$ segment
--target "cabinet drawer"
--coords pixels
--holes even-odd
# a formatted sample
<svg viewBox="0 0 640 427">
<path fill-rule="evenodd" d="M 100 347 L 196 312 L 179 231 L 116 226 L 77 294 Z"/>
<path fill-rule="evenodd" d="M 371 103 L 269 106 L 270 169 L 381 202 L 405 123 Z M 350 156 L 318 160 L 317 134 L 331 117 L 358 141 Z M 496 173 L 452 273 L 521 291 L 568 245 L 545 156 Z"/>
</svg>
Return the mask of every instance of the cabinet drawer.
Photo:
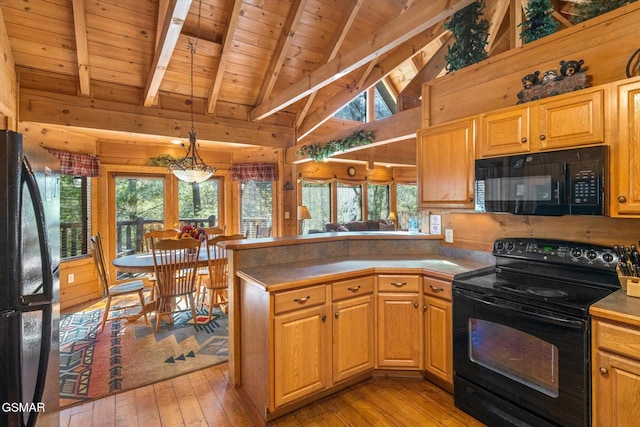
<svg viewBox="0 0 640 427">
<path fill-rule="evenodd" d="M 420 276 L 414 275 L 378 275 L 378 290 L 385 292 L 418 292 L 420 288 Z"/>
<path fill-rule="evenodd" d="M 343 299 L 362 295 L 371 294 L 373 290 L 374 281 L 372 275 L 367 277 L 362 277 L 333 283 L 332 288 L 332 299 L 335 301 Z"/>
<path fill-rule="evenodd" d="M 452 301 L 452 282 L 425 277 L 424 280 L 424 294 Z"/>
<path fill-rule="evenodd" d="M 599 321 L 597 322 L 597 342 L 599 348 L 637 359 L 640 359 L 640 330 L 634 329 L 617 324 Z"/>
<path fill-rule="evenodd" d="M 319 285 L 275 294 L 275 314 L 277 314 L 293 310 L 316 306 L 325 303 L 326 299 L 325 285 Z"/>
</svg>

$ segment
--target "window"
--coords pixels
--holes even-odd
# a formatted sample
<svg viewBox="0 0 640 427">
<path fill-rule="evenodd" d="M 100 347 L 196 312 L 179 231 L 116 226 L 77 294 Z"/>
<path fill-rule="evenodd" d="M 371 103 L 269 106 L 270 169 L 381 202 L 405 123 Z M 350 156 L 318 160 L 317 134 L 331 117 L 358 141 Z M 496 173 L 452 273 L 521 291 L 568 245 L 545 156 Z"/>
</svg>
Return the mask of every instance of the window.
<svg viewBox="0 0 640 427">
<path fill-rule="evenodd" d="M 367 219 L 372 220 L 383 219 L 387 219 L 389 215 L 389 185 L 368 184 L 367 189 L 367 198 L 368 202 Z"/>
<path fill-rule="evenodd" d="M 61 259 L 65 260 L 86 255 L 88 252 L 88 239 L 90 231 L 89 223 L 90 213 L 89 209 L 90 201 L 90 180 L 85 177 L 75 177 L 68 175 L 60 175 L 60 227 L 61 249 L 60 253 Z"/>
<path fill-rule="evenodd" d="M 272 226 L 273 198 L 273 186 L 271 181 L 258 181 L 252 180 L 241 182 L 240 187 L 241 191 L 240 224 L 240 233 L 249 238 L 255 236 L 257 225 L 266 226 Z"/>
<path fill-rule="evenodd" d="M 414 215 L 417 211 L 417 184 L 396 184 L 397 197 L 396 208 L 398 221 L 397 228 L 406 228 L 408 225 L 408 218 Z"/>
<path fill-rule="evenodd" d="M 363 92 L 352 101 L 336 113 L 335 117 L 344 119 L 357 121 L 364 122 L 366 121 L 366 92 Z"/>
<path fill-rule="evenodd" d="M 331 222 L 331 184 L 327 183 L 313 183 L 306 181 L 302 181 L 302 205 L 307 207 L 311 215 L 311 219 L 302 221 L 302 234 L 307 234 L 312 231 L 317 232 L 324 231 L 324 226 L 327 222 Z"/>
<path fill-rule="evenodd" d="M 164 228 L 164 190 L 164 177 L 127 177 L 121 176 L 115 178 L 116 218 L 116 255 L 117 257 L 145 251 L 144 236 L 148 230 L 156 228 Z"/>
<path fill-rule="evenodd" d="M 380 81 L 375 87 L 375 119 L 384 118 L 396 113 L 397 109 L 397 105 L 395 99 L 384 84 Z"/>
<path fill-rule="evenodd" d="M 181 224 L 188 224 L 200 227 L 210 227 L 219 226 L 219 219 L 220 193 L 219 189 L 220 185 L 220 179 L 214 178 L 205 181 L 201 183 L 187 183 L 182 181 L 178 181 L 178 198 L 179 220 Z"/>
<path fill-rule="evenodd" d="M 362 220 L 362 185 L 351 185 L 340 183 L 337 184 L 337 221 L 341 223 Z"/>
</svg>

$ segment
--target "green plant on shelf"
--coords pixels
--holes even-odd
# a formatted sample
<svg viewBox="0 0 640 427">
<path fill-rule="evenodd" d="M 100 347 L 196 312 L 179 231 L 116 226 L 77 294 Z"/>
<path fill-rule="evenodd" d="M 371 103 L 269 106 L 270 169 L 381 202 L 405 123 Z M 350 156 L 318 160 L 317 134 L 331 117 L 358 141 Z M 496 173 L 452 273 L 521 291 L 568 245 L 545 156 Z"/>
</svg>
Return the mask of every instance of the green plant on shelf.
<svg viewBox="0 0 640 427">
<path fill-rule="evenodd" d="M 361 130 L 355 132 L 351 135 L 340 140 L 334 140 L 330 141 L 325 144 L 320 144 L 304 145 L 296 151 L 296 154 L 302 156 L 307 156 L 317 162 L 322 161 L 336 153 L 352 148 L 370 144 L 375 140 L 373 132 Z"/>
</svg>

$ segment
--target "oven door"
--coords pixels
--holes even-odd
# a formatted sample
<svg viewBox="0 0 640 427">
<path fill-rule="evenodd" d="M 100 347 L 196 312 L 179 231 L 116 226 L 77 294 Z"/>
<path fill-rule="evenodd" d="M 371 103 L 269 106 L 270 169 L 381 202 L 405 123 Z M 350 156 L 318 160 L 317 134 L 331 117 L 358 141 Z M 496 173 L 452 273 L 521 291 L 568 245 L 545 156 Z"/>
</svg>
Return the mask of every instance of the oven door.
<svg viewBox="0 0 640 427">
<path fill-rule="evenodd" d="M 509 425 L 515 416 L 524 425 L 547 425 L 579 426 L 590 425 L 589 336 L 587 320 L 561 316 L 490 296 L 482 295 L 464 289 L 454 289 L 453 299 L 454 325 L 454 370 L 457 381 L 455 385 L 456 405 L 492 425 Z M 483 414 L 473 414 L 474 408 L 490 412 Z M 482 402 L 472 402 L 475 398 Z"/>
</svg>

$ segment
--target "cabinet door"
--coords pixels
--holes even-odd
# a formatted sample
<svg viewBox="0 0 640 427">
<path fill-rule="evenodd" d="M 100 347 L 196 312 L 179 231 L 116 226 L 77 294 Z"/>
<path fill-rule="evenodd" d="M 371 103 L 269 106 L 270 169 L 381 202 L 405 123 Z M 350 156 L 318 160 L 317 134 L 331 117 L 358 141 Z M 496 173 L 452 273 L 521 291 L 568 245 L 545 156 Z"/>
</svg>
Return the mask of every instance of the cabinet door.
<svg viewBox="0 0 640 427">
<path fill-rule="evenodd" d="M 532 135 L 538 138 L 541 150 L 548 150 L 562 148 L 570 148 L 586 144 L 602 143 L 604 139 L 604 109 L 603 104 L 604 90 L 600 89 L 595 91 L 553 101 L 546 101 L 539 104 L 534 111 L 537 116 L 535 129 L 532 129 Z"/>
<path fill-rule="evenodd" d="M 377 303 L 378 314 L 377 325 L 378 329 L 377 340 L 377 362 L 379 367 L 387 368 L 388 367 L 419 368 L 421 359 L 421 312 L 419 302 L 419 294 L 415 293 L 408 294 L 400 293 L 379 293 Z"/>
<path fill-rule="evenodd" d="M 636 425 L 640 419 L 640 362 L 599 351 L 594 364 L 594 418 L 593 422 L 594 426 L 616 426 L 623 427 Z"/>
<path fill-rule="evenodd" d="M 333 379 L 334 383 L 348 378 L 358 373 L 374 368 L 374 360 L 375 356 L 374 349 L 375 329 L 373 303 L 373 295 L 368 295 L 361 297 L 353 298 L 339 302 L 333 304 Z"/>
<path fill-rule="evenodd" d="M 473 207 L 474 181 L 475 119 L 467 119 L 423 130 L 418 133 L 417 162 L 419 198 L 418 202 L 421 207 Z"/>
<path fill-rule="evenodd" d="M 530 109 L 527 107 L 522 107 L 500 112 L 486 114 L 482 116 L 479 131 L 477 155 L 478 158 L 523 153 L 529 152 L 530 148 Z"/>
<path fill-rule="evenodd" d="M 640 81 L 635 82 L 618 86 L 618 135 L 615 142 L 611 147 L 612 158 L 610 172 L 612 179 L 612 189 L 610 201 L 610 216 L 640 216 L 640 121 Z"/>
<path fill-rule="evenodd" d="M 279 406 L 305 396 L 312 392 L 323 389 L 327 386 L 327 326 L 326 305 L 295 311 L 288 314 L 275 316 L 274 323 L 275 407 Z"/>
<path fill-rule="evenodd" d="M 452 338 L 452 303 L 448 301 L 426 295 L 424 299 L 425 315 L 425 340 L 424 369 L 431 374 L 443 380 L 452 386 L 453 382 Z"/>
</svg>

